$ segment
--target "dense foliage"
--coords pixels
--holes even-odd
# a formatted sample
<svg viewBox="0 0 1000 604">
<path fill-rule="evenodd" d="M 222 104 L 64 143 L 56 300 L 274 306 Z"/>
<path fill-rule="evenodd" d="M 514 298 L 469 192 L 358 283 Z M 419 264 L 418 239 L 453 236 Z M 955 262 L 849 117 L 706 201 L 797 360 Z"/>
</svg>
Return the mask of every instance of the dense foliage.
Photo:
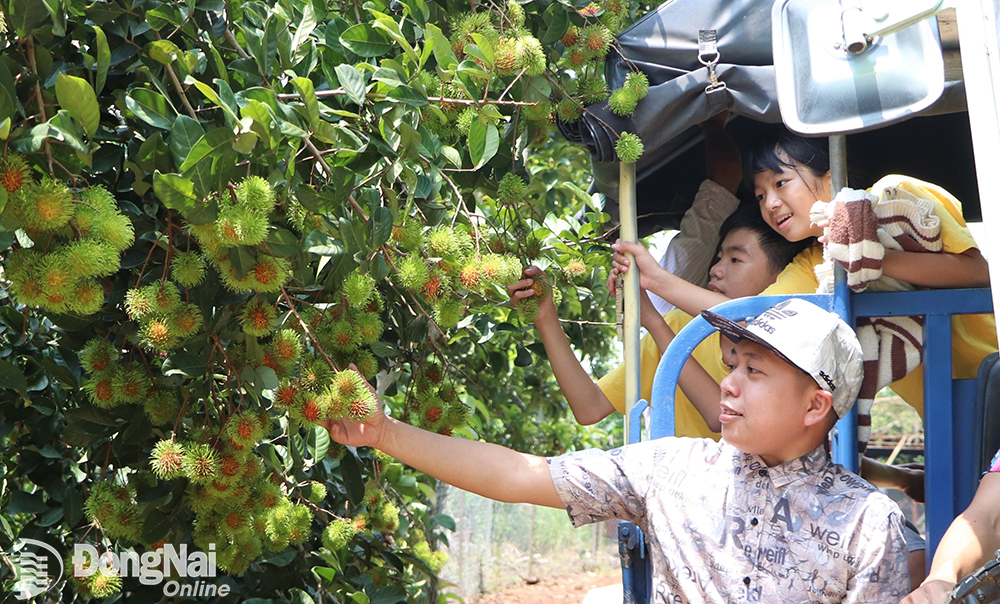
<svg viewBox="0 0 1000 604">
<path fill-rule="evenodd" d="M 26 537 L 53 544 L 71 569 L 74 544 L 92 545 L 98 553 L 152 552 L 165 543 L 214 552 L 233 601 L 443 601 L 450 598 L 435 578 L 446 557 L 436 548 L 454 522 L 436 513 L 434 481 L 374 452 L 332 444 L 321 424 L 334 416 L 366 417 L 373 403 L 360 377 L 375 383 L 396 416 L 428 429 L 546 454 L 607 442 L 607 431 L 580 428 L 568 414 L 530 325 L 531 305 L 510 309 L 505 288 L 531 262 L 546 269 L 571 341 L 599 370 L 612 349 L 601 207 L 581 188 L 588 179 L 586 153 L 555 138 L 554 115 L 575 120 L 585 105 L 607 98 L 601 68 L 614 34 L 635 17 L 623 1 L 464 3 L 448 1 L 206 0 L 1 0 L 4 25 L 0 85 L 0 550 Z M 56 600 L 115 598 L 158 602 L 165 592 L 131 577 L 101 571 L 60 584 Z M 638 77 L 615 99 L 616 112 L 629 112 L 645 91 Z M 4 557 L 0 582 L 9 593 L 17 570 L 15 557 Z M 627 141 L 630 158 L 641 154 L 641 141 Z"/>
</svg>

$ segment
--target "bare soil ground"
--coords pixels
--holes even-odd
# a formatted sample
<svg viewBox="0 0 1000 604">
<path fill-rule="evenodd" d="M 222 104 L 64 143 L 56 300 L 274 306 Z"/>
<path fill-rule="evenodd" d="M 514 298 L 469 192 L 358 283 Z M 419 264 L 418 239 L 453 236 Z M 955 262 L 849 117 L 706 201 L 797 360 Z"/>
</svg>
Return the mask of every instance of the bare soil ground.
<svg viewBox="0 0 1000 604">
<path fill-rule="evenodd" d="M 608 570 L 595 572 L 591 571 L 564 576 L 540 578 L 537 583 L 529 584 L 522 582 L 508 587 L 500 591 L 484 595 L 475 600 L 471 600 L 468 604 L 580 604 L 589 590 L 596 588 L 621 583 L 621 570 Z"/>
</svg>

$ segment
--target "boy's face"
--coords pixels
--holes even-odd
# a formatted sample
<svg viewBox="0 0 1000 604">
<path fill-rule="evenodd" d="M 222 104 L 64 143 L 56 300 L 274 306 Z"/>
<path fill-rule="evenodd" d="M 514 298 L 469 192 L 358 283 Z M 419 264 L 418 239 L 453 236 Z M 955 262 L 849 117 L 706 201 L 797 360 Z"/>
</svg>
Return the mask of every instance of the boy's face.
<svg viewBox="0 0 1000 604">
<path fill-rule="evenodd" d="M 822 230 L 812 225 L 809 216 L 812 205 L 819 200 L 830 201 L 830 177 L 828 173 L 822 177 L 816 177 L 805 166 L 800 166 L 795 169 L 788 167 L 778 171 L 765 170 L 754 176 L 755 189 L 754 194 L 759 204 L 763 220 L 789 241 L 800 241 L 808 237 L 822 235 Z M 782 153 L 778 156 L 786 160 Z"/>
<path fill-rule="evenodd" d="M 711 267 L 709 289 L 723 294 L 730 298 L 735 298 L 758 295 L 775 280 L 779 271 L 772 271 L 769 266 L 768 259 L 760 246 L 758 234 L 746 228 L 739 228 L 730 232 L 722 242 L 719 260 Z"/>
<path fill-rule="evenodd" d="M 759 455 L 768 465 L 777 465 L 797 458 L 815 447 L 808 441 L 815 436 L 807 432 L 806 415 L 810 399 L 819 387 L 810 377 L 760 345 L 747 340 L 743 340 L 736 344 L 735 353 L 731 358 L 731 373 L 721 381 L 720 421 L 722 425 L 722 436 L 726 441 L 742 451 Z"/>
</svg>

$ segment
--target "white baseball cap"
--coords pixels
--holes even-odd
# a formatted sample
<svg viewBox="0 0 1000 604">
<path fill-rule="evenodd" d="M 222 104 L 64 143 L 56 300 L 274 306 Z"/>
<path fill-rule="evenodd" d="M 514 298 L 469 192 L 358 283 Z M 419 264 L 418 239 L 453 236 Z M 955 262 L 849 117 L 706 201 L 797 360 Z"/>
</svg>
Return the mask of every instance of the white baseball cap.
<svg viewBox="0 0 1000 604">
<path fill-rule="evenodd" d="M 838 417 L 843 418 L 855 403 L 863 378 L 863 366 L 861 346 L 854 331 L 837 315 L 799 298 L 791 298 L 773 306 L 762 313 L 745 327 L 712 311 L 702 311 L 702 316 L 734 343 L 746 339 L 759 344 L 790 364 L 810 375 L 822 389 L 829 391 L 833 396 L 832 406 Z"/>
</svg>

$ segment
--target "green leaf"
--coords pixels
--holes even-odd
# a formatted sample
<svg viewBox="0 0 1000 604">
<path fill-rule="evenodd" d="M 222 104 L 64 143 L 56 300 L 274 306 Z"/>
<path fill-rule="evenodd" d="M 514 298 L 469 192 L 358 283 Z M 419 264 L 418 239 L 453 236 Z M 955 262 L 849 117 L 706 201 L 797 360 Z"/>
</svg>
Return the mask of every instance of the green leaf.
<svg viewBox="0 0 1000 604">
<path fill-rule="evenodd" d="M 5 120 L 13 116 L 17 110 L 14 99 L 16 98 L 16 89 L 13 77 L 6 63 L 0 60 L 0 120 Z M 10 125 L 8 121 L 7 130 L 9 133 Z M 4 134 L 2 138 L 6 139 L 8 134 Z"/>
<path fill-rule="evenodd" d="M 329 436 L 329 432 L 323 427 L 318 426 L 313 428 L 308 437 L 308 445 L 311 453 L 314 460 L 321 460 L 325 458 L 331 441 Z"/>
<path fill-rule="evenodd" d="M 120 426 L 120 422 L 104 410 L 99 409 L 95 407 L 86 406 L 67 410 L 64 416 L 68 424 L 83 422 L 89 422 L 95 424 L 116 428 Z"/>
<path fill-rule="evenodd" d="M 27 381 L 22 371 L 7 360 L 0 359 L 0 389 L 10 389 L 15 390 L 23 396 L 27 397 Z"/>
<path fill-rule="evenodd" d="M 393 222 L 392 213 L 388 208 L 379 206 L 373 211 L 369 219 L 369 223 L 371 231 L 370 244 L 372 248 L 376 248 L 388 241 L 392 231 Z"/>
<path fill-rule="evenodd" d="M 364 77 L 358 69 L 350 65 L 342 64 L 336 67 L 335 71 L 341 87 L 345 90 L 347 96 L 351 101 L 360 106 L 364 105 L 366 98 L 366 86 Z"/>
<path fill-rule="evenodd" d="M 304 591 L 298 588 L 292 588 L 289 592 L 291 604 L 315 604 L 314 599 Z"/>
<path fill-rule="evenodd" d="M 439 514 L 432 517 L 435 523 L 442 527 L 452 531 L 456 531 L 456 525 L 455 521 L 452 517 L 445 514 Z"/>
<path fill-rule="evenodd" d="M 225 147 L 231 147 L 231 144 L 235 137 L 232 131 L 224 127 L 220 127 L 206 133 L 192 148 L 179 169 L 182 172 L 186 171 L 199 161 L 207 157 L 214 156 L 219 153 Z"/>
<path fill-rule="evenodd" d="M 458 63 L 457 58 L 448 39 L 444 34 L 441 29 L 432 23 L 428 23 L 426 29 L 428 40 L 433 46 L 433 52 L 439 67 L 445 70 L 452 70 Z"/>
<path fill-rule="evenodd" d="M 398 86 L 392 90 L 387 95 L 388 98 L 395 101 L 402 102 L 414 107 L 422 107 L 428 104 L 426 96 L 415 89 L 406 85 Z"/>
<path fill-rule="evenodd" d="M 185 115 L 180 115 L 176 119 L 171 130 L 169 141 L 169 146 L 175 165 L 181 165 L 190 154 L 192 149 L 205 134 L 204 129 L 199 122 Z"/>
<path fill-rule="evenodd" d="M 364 497 L 365 487 L 361 469 L 354 455 L 349 453 L 344 456 L 340 463 L 340 468 L 341 476 L 349 501 L 354 505 L 359 505 Z"/>
<path fill-rule="evenodd" d="M 11 498 L 10 502 L 3 510 L 7 515 L 11 516 L 22 513 L 35 514 L 46 512 L 49 508 L 45 503 L 40 492 L 30 494 L 20 490 L 16 490 L 11 493 Z"/>
<path fill-rule="evenodd" d="M 377 589 L 370 601 L 370 604 L 392 604 L 405 603 L 407 600 L 407 592 L 402 586 L 388 586 Z"/>
<path fill-rule="evenodd" d="M 141 120 L 155 127 L 167 130 L 171 128 L 177 114 L 171 109 L 164 96 L 154 91 L 143 88 L 132 89 L 125 99 L 127 108 Z"/>
<path fill-rule="evenodd" d="M 62 508 L 49 508 L 43 514 L 41 518 L 37 522 L 37 526 L 46 527 L 52 526 L 61 521 L 63 517 L 64 511 Z"/>
<path fill-rule="evenodd" d="M 301 98 L 305 106 L 306 112 L 311 128 L 315 130 L 320 120 L 319 107 L 317 99 L 312 81 L 304 77 L 297 77 L 292 79 L 292 83 L 298 91 Z"/>
<path fill-rule="evenodd" d="M 154 543 L 159 541 L 167 535 L 177 521 L 169 515 L 158 513 L 150 513 L 146 518 L 143 524 L 141 535 L 142 541 L 149 543 Z"/>
<path fill-rule="evenodd" d="M 351 599 L 357 604 L 370 604 L 370 600 L 367 594 L 361 591 L 350 594 Z"/>
<path fill-rule="evenodd" d="M 516 347 L 516 357 L 513 364 L 518 367 L 526 367 L 532 365 L 532 356 L 529 350 L 519 343 Z"/>
<path fill-rule="evenodd" d="M 75 150 L 81 153 L 86 154 L 90 152 L 88 145 L 84 141 L 82 137 L 84 133 L 81 125 L 74 122 L 68 111 L 61 109 L 49 121 L 49 138 L 65 143 Z"/>
<path fill-rule="evenodd" d="M 194 210 L 197 206 L 199 201 L 193 192 L 194 186 L 191 180 L 180 175 L 172 173 L 165 174 L 155 171 L 153 177 L 153 188 L 156 195 L 167 207 L 183 213 Z"/>
<path fill-rule="evenodd" d="M 316 12 L 312 2 L 307 1 L 304 6 L 302 16 L 298 23 L 295 33 L 291 41 L 291 48 L 298 49 L 307 40 L 317 24 L 318 20 Z"/>
<path fill-rule="evenodd" d="M 269 564 L 279 567 L 284 567 L 291 563 L 296 557 L 298 552 L 295 548 L 289 547 L 282 551 L 275 553 L 268 553 L 263 556 L 260 561 Z"/>
<path fill-rule="evenodd" d="M 64 519 L 66 523 L 66 527 L 70 529 L 74 528 L 82 519 L 83 515 L 83 497 L 77 486 L 72 484 L 66 486 L 63 496 Z"/>
<path fill-rule="evenodd" d="M 300 241 L 298 237 L 289 230 L 278 227 L 270 230 L 266 239 L 267 249 L 275 256 L 281 258 L 290 258 L 298 252 Z"/>
<path fill-rule="evenodd" d="M 541 44 L 547 47 L 559 41 L 565 34 L 569 26 L 569 14 L 567 8 L 559 3 L 551 3 L 543 15 L 543 20 L 548 24 L 548 28 L 542 36 L 540 40 Z"/>
<path fill-rule="evenodd" d="M 26 39 L 44 20 L 48 15 L 45 4 L 36 0 L 10 0 L 9 5 L 9 9 L 5 15 L 8 27 L 14 29 L 21 40 Z"/>
<path fill-rule="evenodd" d="M 95 92 L 89 83 L 81 78 L 60 73 L 57 78 L 55 84 L 56 96 L 60 106 L 64 109 L 83 126 L 88 136 L 93 137 L 99 125 L 100 115 L 100 110 Z"/>
<path fill-rule="evenodd" d="M 347 253 L 347 250 L 341 242 L 318 230 L 313 230 L 306 238 L 303 245 L 306 252 L 312 253 L 322 256 L 339 256 Z"/>
<path fill-rule="evenodd" d="M 234 246 L 229 253 L 229 259 L 235 269 L 237 279 L 243 279 L 247 273 L 253 270 L 256 265 L 256 257 L 250 249 L 244 246 Z"/>
<path fill-rule="evenodd" d="M 105 85 L 111 57 L 110 50 L 106 34 L 97 24 L 93 26 L 95 32 L 97 49 L 96 56 L 97 62 L 96 89 L 97 94 L 101 93 Z"/>
<path fill-rule="evenodd" d="M 66 35 L 66 11 L 65 2 L 58 0 L 42 0 L 52 19 L 52 32 L 55 36 L 62 37 Z"/>
<path fill-rule="evenodd" d="M 162 371 L 165 376 L 179 375 L 187 377 L 204 377 L 207 369 L 205 361 L 197 356 L 185 353 L 175 353 L 170 356 L 163 362 Z"/>
<path fill-rule="evenodd" d="M 223 109 L 226 114 L 237 124 L 239 121 L 239 117 L 236 112 L 237 108 L 232 106 L 218 93 L 208 85 L 198 80 L 188 79 L 193 82 L 196 88 L 213 103 Z M 214 80 L 218 84 L 223 80 Z"/>
<path fill-rule="evenodd" d="M 361 57 L 377 57 L 388 53 L 392 47 L 391 39 L 384 30 L 376 29 L 368 23 L 361 23 L 351 27 L 341 34 L 340 41 L 343 46 Z"/>
<path fill-rule="evenodd" d="M 255 384 L 262 389 L 276 389 L 279 384 L 278 378 L 275 371 L 270 367 L 263 366 L 255 368 Z"/>
<path fill-rule="evenodd" d="M 475 170 L 480 168 L 493 158 L 499 147 L 499 134 L 495 126 L 490 123 L 483 123 L 484 120 L 474 119 L 470 128 L 468 139 L 470 155 L 474 164 L 473 169 Z"/>
<path fill-rule="evenodd" d="M 183 52 L 177 45 L 168 40 L 158 40 L 148 43 L 144 48 L 144 52 L 148 54 L 152 59 L 164 65 L 170 65 L 178 59 Z"/>
</svg>

